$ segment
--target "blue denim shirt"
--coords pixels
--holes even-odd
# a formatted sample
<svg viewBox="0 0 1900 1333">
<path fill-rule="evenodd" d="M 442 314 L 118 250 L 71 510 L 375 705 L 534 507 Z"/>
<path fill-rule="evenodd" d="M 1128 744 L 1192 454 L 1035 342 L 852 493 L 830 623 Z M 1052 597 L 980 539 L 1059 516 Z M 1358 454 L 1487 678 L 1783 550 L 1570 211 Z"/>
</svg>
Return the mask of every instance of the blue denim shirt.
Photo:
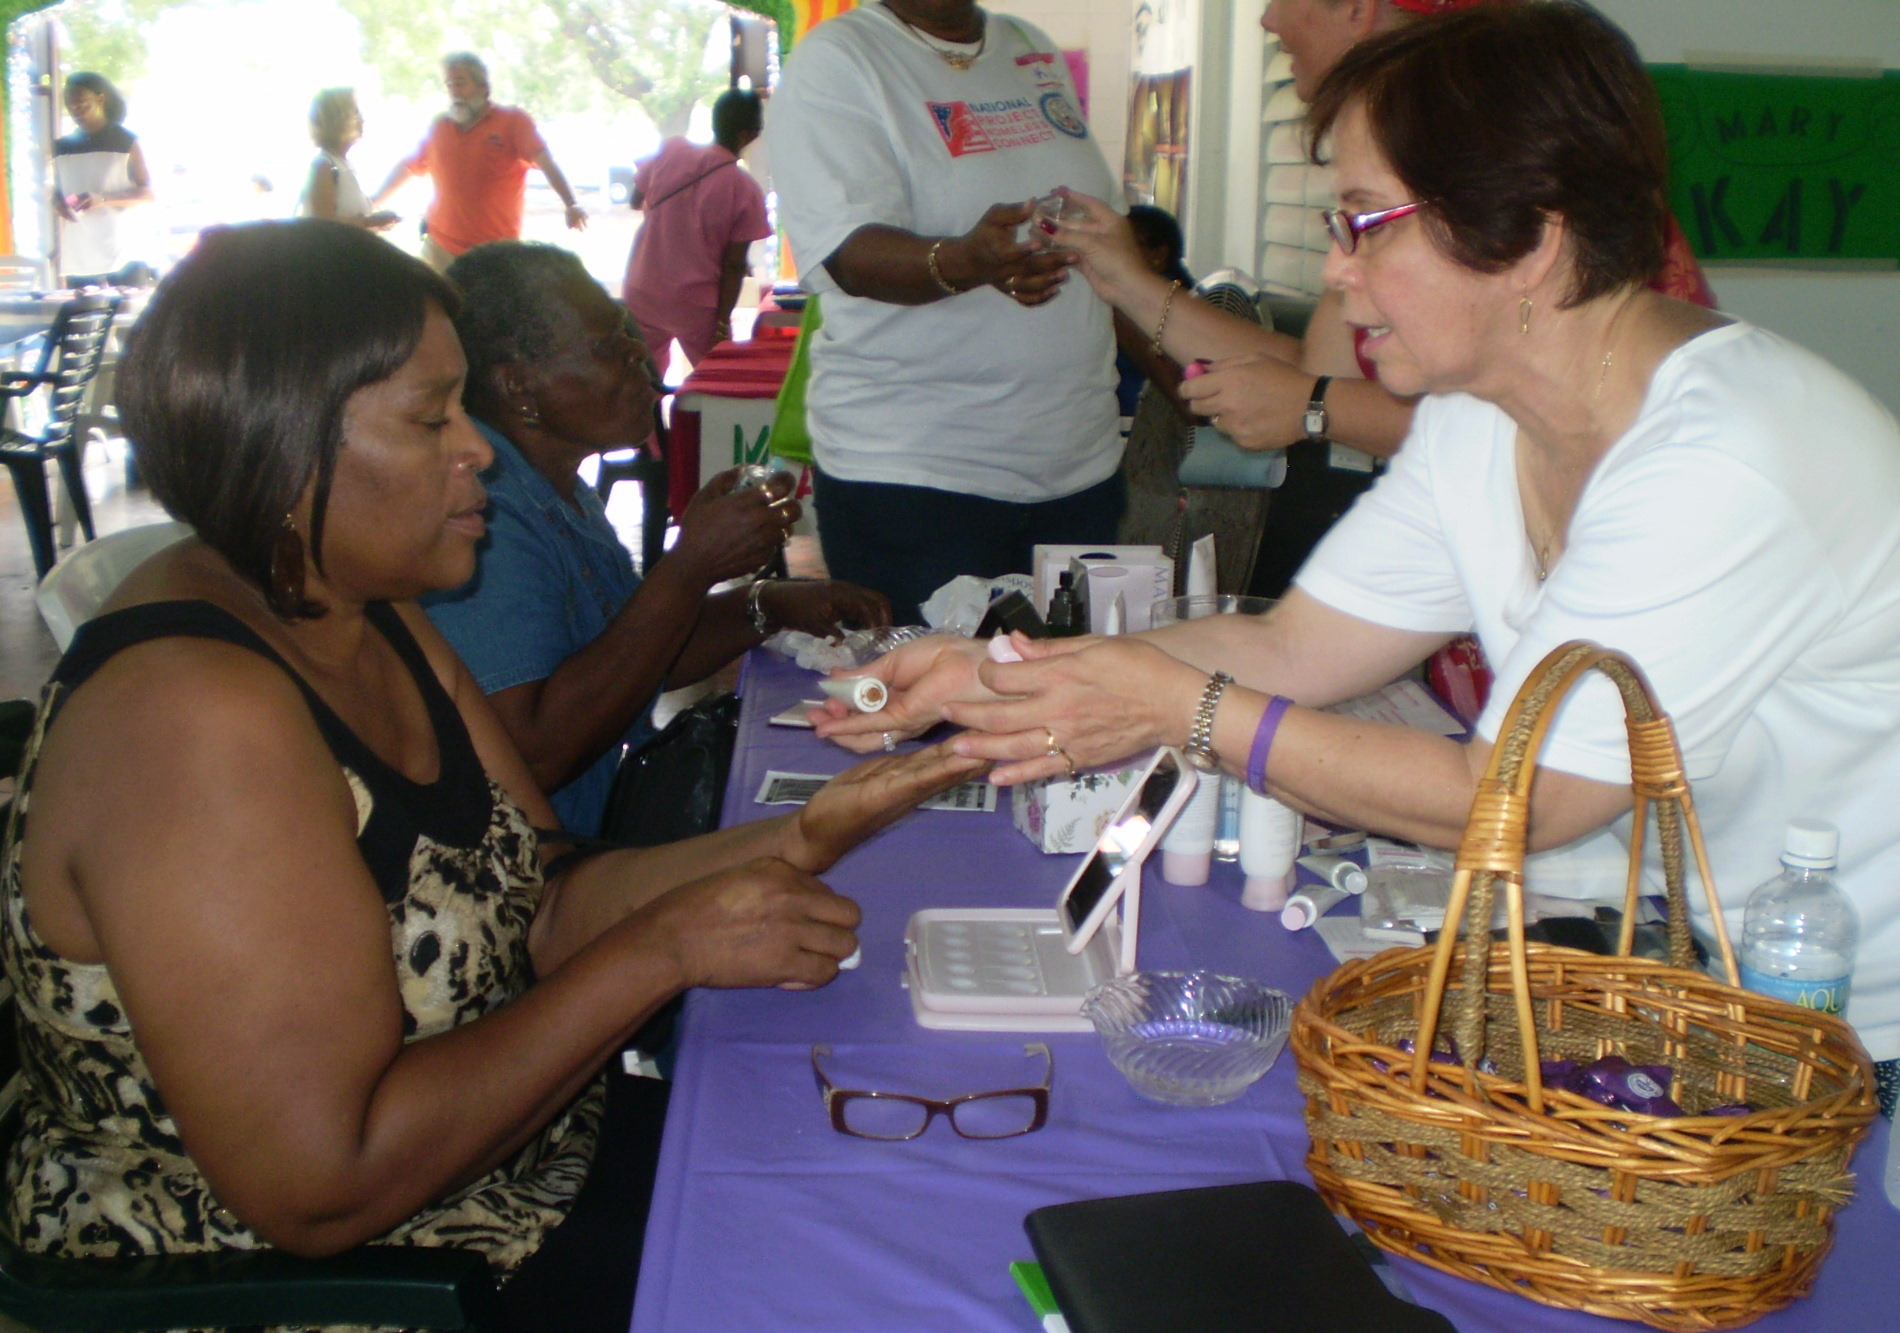
<svg viewBox="0 0 1900 1333">
<path fill-rule="evenodd" d="M 488 531 L 478 548 L 475 578 L 452 592 L 430 594 L 421 600 L 429 616 L 469 667 L 481 691 L 490 694 L 551 676 L 564 661 L 598 637 L 641 584 L 627 550 L 621 545 L 594 490 L 577 482 L 574 504 L 568 504 L 503 435 L 481 422 L 475 423 L 494 448 L 495 462 L 481 477 L 489 492 Z M 618 744 L 550 799 L 565 828 L 591 836 L 597 834 L 623 750 Z M 624 735 L 622 744 L 637 745 L 653 734 L 645 712 Z"/>
</svg>

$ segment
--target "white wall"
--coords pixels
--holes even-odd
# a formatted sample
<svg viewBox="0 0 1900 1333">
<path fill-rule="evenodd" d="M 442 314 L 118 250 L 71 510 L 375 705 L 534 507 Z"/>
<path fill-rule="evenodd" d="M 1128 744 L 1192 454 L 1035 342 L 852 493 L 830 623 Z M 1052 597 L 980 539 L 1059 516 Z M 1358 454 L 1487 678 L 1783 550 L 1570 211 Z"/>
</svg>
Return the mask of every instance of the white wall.
<svg viewBox="0 0 1900 1333">
<path fill-rule="evenodd" d="M 1594 0 L 1600 9 L 1632 35 L 1646 60 L 1663 64 L 1712 54 L 1774 59 L 1794 63 L 1844 58 L 1876 61 L 1890 69 L 1900 69 L 1900 0 Z M 1787 336 L 1830 359 L 1900 414 L 1900 272 L 1831 273 L 1778 268 L 1716 265 L 1708 273 L 1723 309 Z"/>
</svg>

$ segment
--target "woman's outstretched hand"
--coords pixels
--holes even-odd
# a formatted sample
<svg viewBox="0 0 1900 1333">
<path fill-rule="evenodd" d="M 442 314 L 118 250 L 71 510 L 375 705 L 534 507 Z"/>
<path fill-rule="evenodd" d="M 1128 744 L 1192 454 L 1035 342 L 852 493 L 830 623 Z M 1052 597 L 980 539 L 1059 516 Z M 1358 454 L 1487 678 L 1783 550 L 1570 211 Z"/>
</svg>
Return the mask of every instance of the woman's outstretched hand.
<svg viewBox="0 0 1900 1333">
<path fill-rule="evenodd" d="M 894 740 L 914 738 L 942 720 L 942 706 L 953 699 L 986 699 L 994 697 L 977 679 L 977 667 L 985 658 L 985 643 L 952 634 L 938 634 L 907 642 L 864 667 L 832 673 L 839 678 L 873 677 L 883 682 L 891 691 L 886 708 L 874 713 L 858 713 L 834 699 L 811 714 L 817 735 L 856 753 L 870 753 L 883 747 L 886 733 Z"/>
<path fill-rule="evenodd" d="M 1067 252 L 1079 257 L 1079 268 L 1099 296 L 1112 305 L 1118 304 L 1131 280 L 1145 277 L 1152 281 L 1154 274 L 1140 250 L 1129 221 L 1104 201 L 1066 188 L 1060 191 L 1067 203 L 1053 241 Z"/>
<path fill-rule="evenodd" d="M 944 743 L 906 755 L 878 757 L 858 764 L 830 780 L 788 823 L 783 860 L 812 875 L 822 873 L 858 844 L 902 817 L 920 802 L 987 770 L 988 761 L 957 755 Z"/>
<path fill-rule="evenodd" d="M 994 696 L 993 702 L 948 701 L 940 709 L 943 719 L 970 729 L 948 742 L 955 753 L 999 762 L 990 781 L 1005 786 L 1069 773 L 1069 760 L 1079 769 L 1115 763 L 1159 744 L 1180 744 L 1186 739 L 1207 675 L 1137 638 L 1027 640 L 1017 636 L 1012 641 L 1025 661 L 1014 663 L 981 662 L 977 680 Z"/>
</svg>

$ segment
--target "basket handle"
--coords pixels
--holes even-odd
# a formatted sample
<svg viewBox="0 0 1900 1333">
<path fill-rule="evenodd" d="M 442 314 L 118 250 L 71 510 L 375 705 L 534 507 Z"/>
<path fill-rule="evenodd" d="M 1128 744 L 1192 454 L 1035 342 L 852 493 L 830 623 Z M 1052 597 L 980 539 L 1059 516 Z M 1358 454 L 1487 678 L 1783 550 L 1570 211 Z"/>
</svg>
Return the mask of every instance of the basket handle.
<svg viewBox="0 0 1900 1333">
<path fill-rule="evenodd" d="M 1623 697 L 1632 769 L 1633 825 L 1618 955 L 1631 952 L 1649 806 L 1655 804 L 1668 901 L 1671 962 L 1679 967 L 1693 967 L 1681 836 L 1686 825 L 1730 984 L 1739 986 L 1739 975 L 1673 727 L 1638 667 L 1626 656 L 1579 639 L 1555 648 L 1530 674 L 1512 702 L 1474 800 L 1457 855 L 1445 920 L 1455 927 L 1440 934 L 1428 978 L 1413 1055 L 1412 1085 L 1423 1093 L 1459 929 L 1467 939 L 1457 1011 L 1450 1024 L 1462 1061 L 1474 1066 L 1485 1050 L 1485 995 L 1490 959 L 1494 893 L 1499 882 L 1506 888 L 1510 968 L 1531 1110 L 1543 1111 L 1543 1091 L 1524 940 L 1523 883 L 1531 789 L 1539 753 L 1559 702 L 1592 668 L 1608 675 Z"/>
</svg>

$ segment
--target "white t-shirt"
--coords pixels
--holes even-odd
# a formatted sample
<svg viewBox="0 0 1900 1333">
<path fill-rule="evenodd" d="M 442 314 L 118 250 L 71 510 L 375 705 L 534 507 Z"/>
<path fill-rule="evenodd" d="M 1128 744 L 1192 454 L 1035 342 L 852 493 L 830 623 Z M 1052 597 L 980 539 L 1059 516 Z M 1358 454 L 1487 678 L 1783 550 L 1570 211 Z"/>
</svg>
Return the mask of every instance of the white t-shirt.
<svg viewBox="0 0 1900 1333">
<path fill-rule="evenodd" d="M 1019 20 L 991 14 L 982 54 L 966 72 L 953 69 L 883 6 L 872 2 L 824 23 L 798 43 L 767 113 L 766 140 L 779 194 L 780 216 L 806 286 L 822 295 L 823 327 L 812 344 L 807 410 L 816 459 L 826 472 L 844 480 L 922 485 L 1006 501 L 1039 501 L 1073 494 L 1113 475 L 1120 458 L 1110 311 L 1076 274 L 1054 300 L 1029 310 L 989 286 L 917 307 L 848 296 L 838 288 L 822 264 L 860 226 L 882 224 L 933 237 L 962 235 L 996 202 L 1021 202 L 1064 185 L 1105 198 L 1114 181 L 1079 112 L 1065 63 L 1052 40 Z"/>
<path fill-rule="evenodd" d="M 1389 471 L 1331 532 L 1296 579 L 1300 587 L 1329 605 L 1374 623 L 1415 631 L 1475 631 L 1497 675 L 1478 733 L 1494 740 L 1516 690 L 1548 651 L 1577 638 L 1624 651 L 1642 668 L 1678 733 L 1732 938 L 1739 949 L 1742 908 L 1751 889 L 1776 873 L 1786 821 L 1807 815 L 1841 828 L 1840 882 L 1860 911 L 1861 935 L 1848 1014 L 1875 1060 L 1900 1057 L 1900 425 L 1862 389 L 1815 355 L 1740 322 L 1704 334 L 1674 351 L 1656 371 L 1638 420 L 1599 462 L 1578 503 L 1563 554 L 1540 586 L 1518 501 L 1513 424 L 1500 409 L 1462 394 L 1426 399 Z M 1629 775 L 1621 702 L 1609 682 L 1595 675 L 1566 700 L 1541 754 L 1545 765 L 1600 781 L 1625 784 Z"/>
<path fill-rule="evenodd" d="M 322 149 L 312 163 L 312 179 L 318 171 L 330 170 L 335 174 L 334 218 L 346 221 L 368 216 L 371 211 L 367 199 L 351 166 L 343 155 Z M 299 202 L 298 217 L 309 217 L 309 185 Z"/>
</svg>

